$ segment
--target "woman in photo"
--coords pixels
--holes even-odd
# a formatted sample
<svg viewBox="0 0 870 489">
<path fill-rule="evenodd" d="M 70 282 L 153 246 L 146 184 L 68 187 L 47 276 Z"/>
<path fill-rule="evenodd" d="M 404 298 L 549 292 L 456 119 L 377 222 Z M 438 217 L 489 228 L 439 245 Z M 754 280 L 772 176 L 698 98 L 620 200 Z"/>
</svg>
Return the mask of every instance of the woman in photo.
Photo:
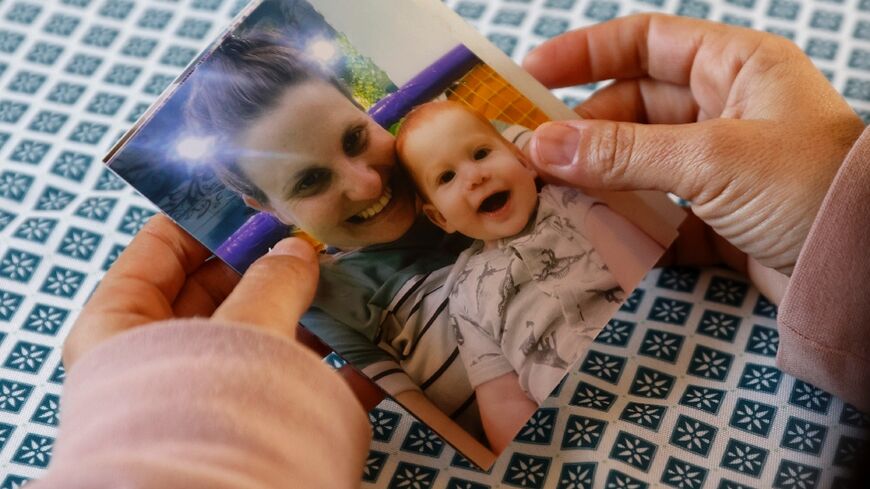
<svg viewBox="0 0 870 489">
<path fill-rule="evenodd" d="M 313 306 L 300 322 L 371 378 L 418 417 L 479 462 L 489 460 L 493 455 L 467 433 L 482 434 L 475 398 L 447 324 L 446 291 L 441 290 L 450 266 L 470 241 L 462 237 L 450 237 L 422 217 L 413 187 L 397 163 L 394 137 L 370 118 L 352 99 L 343 84 L 269 33 L 229 38 L 199 67 L 186 113 L 198 130 L 216 136 L 221 149 L 212 164 L 221 181 L 239 194 L 248 206 L 274 215 L 285 224 L 296 227 L 339 252 L 322 257 L 319 290 Z"/>
</svg>

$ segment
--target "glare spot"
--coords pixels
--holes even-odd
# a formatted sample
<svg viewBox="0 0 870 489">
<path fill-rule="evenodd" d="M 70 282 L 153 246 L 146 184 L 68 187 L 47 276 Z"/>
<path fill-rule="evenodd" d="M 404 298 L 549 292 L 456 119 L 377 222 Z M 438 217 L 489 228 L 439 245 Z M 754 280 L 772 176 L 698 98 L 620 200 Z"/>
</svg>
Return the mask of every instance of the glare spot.
<svg viewBox="0 0 870 489">
<path fill-rule="evenodd" d="M 191 161 L 202 161 L 213 151 L 215 144 L 215 138 L 211 136 L 206 137 L 200 136 L 188 136 L 178 140 L 175 147 L 177 155 L 183 159 Z"/>
<path fill-rule="evenodd" d="M 308 53 L 319 63 L 324 66 L 331 64 L 331 63 L 337 55 L 338 51 L 336 45 L 331 41 L 323 39 L 319 39 L 312 42 L 308 46 Z"/>
</svg>

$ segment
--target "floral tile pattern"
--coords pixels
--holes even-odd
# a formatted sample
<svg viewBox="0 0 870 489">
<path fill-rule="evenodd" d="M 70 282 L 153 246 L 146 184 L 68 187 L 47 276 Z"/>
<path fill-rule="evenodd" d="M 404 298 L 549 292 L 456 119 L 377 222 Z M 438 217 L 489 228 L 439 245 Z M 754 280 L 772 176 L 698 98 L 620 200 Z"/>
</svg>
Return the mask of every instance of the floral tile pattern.
<svg viewBox="0 0 870 489">
<path fill-rule="evenodd" d="M 866 455 L 870 417 L 822 390 L 776 369 L 774 359 L 779 344 L 775 307 L 741 276 L 720 269 L 670 268 L 650 272 L 553 397 L 546 402 L 490 471 L 477 470 L 439 437 L 389 400 L 369 413 L 374 436 L 363 474 L 363 487 L 488 489 L 496 487 L 525 488 L 801 488 L 851 487 L 852 469 Z M 51 459 L 65 374 L 60 361 L 62 342 L 89 293 L 155 208 L 98 163 L 110 145 L 146 110 L 160 92 L 245 4 L 244 0 L 0 0 L 0 489 L 10 489 L 41 476 Z M 866 121 L 870 119 L 870 0 L 446 0 L 447 4 L 516 60 L 545 39 L 567 30 L 639 11 L 676 13 L 769 31 L 791 39 L 806 52 Z M 583 86 L 556 92 L 568 103 L 580 103 L 597 86 Z"/>
</svg>

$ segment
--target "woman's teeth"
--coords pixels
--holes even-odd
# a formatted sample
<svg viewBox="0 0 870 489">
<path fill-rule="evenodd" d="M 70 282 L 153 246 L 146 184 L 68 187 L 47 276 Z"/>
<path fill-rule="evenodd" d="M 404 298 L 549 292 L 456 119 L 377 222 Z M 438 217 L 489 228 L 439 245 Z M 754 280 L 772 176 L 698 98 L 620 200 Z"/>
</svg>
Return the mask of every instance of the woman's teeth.
<svg viewBox="0 0 870 489">
<path fill-rule="evenodd" d="M 367 208 L 354 216 L 363 219 L 368 219 L 380 213 L 389 203 L 392 197 L 392 192 L 390 187 L 386 187 L 384 192 L 378 200 L 368 208 Z"/>
</svg>

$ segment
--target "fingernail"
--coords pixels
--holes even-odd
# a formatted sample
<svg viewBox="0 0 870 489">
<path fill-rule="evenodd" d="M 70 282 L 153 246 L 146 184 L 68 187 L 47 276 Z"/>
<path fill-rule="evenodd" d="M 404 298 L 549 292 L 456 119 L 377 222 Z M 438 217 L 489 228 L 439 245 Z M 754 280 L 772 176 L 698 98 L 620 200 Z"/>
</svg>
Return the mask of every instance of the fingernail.
<svg viewBox="0 0 870 489">
<path fill-rule="evenodd" d="M 561 166 L 567 166 L 573 163 L 577 153 L 580 134 L 576 128 L 562 123 L 547 123 L 535 130 L 532 142 L 532 155 L 538 165 Z"/>
<path fill-rule="evenodd" d="M 301 258 L 308 259 L 314 254 L 313 248 L 303 240 L 298 238 L 285 238 L 273 246 L 268 254 L 294 256 Z"/>
</svg>

